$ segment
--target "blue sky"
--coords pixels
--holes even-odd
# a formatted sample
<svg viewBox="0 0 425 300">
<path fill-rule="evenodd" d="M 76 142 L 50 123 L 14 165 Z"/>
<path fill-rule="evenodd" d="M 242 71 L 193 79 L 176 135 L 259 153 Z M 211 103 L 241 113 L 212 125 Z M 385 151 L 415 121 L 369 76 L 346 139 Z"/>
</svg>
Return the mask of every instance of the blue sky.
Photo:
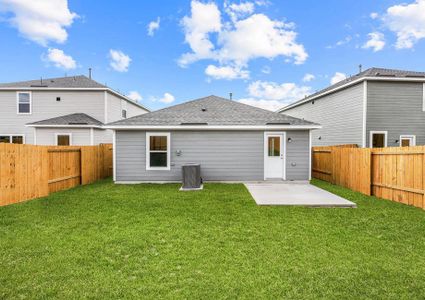
<svg viewBox="0 0 425 300">
<path fill-rule="evenodd" d="M 94 79 L 136 99 L 151 109 L 156 109 L 212 94 L 226 97 L 232 91 L 234 99 L 269 109 L 275 109 L 326 86 L 349 75 L 357 73 L 359 63 L 365 69 L 372 66 L 425 71 L 425 0 L 409 1 L 284 1 L 250 0 L 246 1 L 149 1 L 19 0 L 0 0 L 0 81 L 5 82 L 88 73 L 87 68 L 92 67 Z"/>
</svg>

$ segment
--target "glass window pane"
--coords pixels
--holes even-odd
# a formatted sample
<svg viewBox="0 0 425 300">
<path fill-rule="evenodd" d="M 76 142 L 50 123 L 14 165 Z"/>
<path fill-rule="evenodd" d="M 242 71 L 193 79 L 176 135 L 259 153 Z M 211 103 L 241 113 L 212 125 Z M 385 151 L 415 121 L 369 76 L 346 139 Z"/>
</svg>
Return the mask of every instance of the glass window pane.
<svg viewBox="0 0 425 300">
<path fill-rule="evenodd" d="M 23 144 L 23 136 L 12 136 L 12 143 L 17 144 Z"/>
<path fill-rule="evenodd" d="M 384 142 L 385 136 L 384 134 L 373 134 L 373 148 L 381 148 L 385 146 Z"/>
<path fill-rule="evenodd" d="M 25 103 L 23 104 L 19 104 L 19 112 L 22 113 L 30 113 L 30 105 L 29 103 Z"/>
<path fill-rule="evenodd" d="M 268 156 L 280 156 L 280 137 L 268 137 Z"/>
<path fill-rule="evenodd" d="M 402 139 L 402 147 L 409 147 L 410 145 L 410 138 L 408 139 L 407 137 L 406 139 Z"/>
<path fill-rule="evenodd" d="M 62 146 L 69 146 L 70 144 L 70 136 L 68 135 L 58 135 L 57 138 L 57 145 Z"/>
<path fill-rule="evenodd" d="M 0 143 L 10 143 L 10 136 L 0 136 Z"/>
<path fill-rule="evenodd" d="M 151 136 L 150 139 L 150 150 L 153 151 L 166 151 L 167 149 L 167 137 L 165 136 Z"/>
<path fill-rule="evenodd" d="M 150 153 L 150 167 L 167 167 L 167 153 Z"/>
<path fill-rule="evenodd" d="M 30 103 L 30 94 L 28 93 L 19 93 L 19 103 Z"/>
</svg>

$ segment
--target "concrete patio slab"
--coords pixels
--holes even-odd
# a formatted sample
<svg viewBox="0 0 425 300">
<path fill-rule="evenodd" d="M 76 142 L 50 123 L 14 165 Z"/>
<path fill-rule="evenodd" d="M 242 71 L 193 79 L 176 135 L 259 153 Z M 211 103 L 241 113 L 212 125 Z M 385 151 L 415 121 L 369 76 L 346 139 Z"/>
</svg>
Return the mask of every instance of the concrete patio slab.
<svg viewBox="0 0 425 300">
<path fill-rule="evenodd" d="M 312 185 L 308 183 L 282 182 L 263 182 L 259 183 L 245 183 L 245 185 L 258 205 L 276 205 L 297 206 L 320 207 L 332 207 L 355 208 L 356 204 L 343 198 Z"/>
</svg>

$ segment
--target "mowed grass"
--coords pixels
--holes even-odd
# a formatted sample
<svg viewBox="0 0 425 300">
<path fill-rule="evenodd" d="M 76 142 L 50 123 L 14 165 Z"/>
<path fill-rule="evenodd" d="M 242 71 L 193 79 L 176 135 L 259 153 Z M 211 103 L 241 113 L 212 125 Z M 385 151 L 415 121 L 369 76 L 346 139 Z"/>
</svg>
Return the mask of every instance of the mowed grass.
<svg viewBox="0 0 425 300">
<path fill-rule="evenodd" d="M 203 191 L 179 193 L 177 184 L 155 185 L 116 185 L 107 180 L 95 184 L 53 194 L 46 198 L 0 208 L 0 299 L 81 298 L 204 298 L 219 299 L 223 298 L 360 299 L 425 299 L 425 212 L 409 206 L 369 197 L 318 181 L 312 182 L 357 203 L 358 209 L 341 209 L 286 207 L 258 207 L 242 184 L 206 184 Z"/>
</svg>

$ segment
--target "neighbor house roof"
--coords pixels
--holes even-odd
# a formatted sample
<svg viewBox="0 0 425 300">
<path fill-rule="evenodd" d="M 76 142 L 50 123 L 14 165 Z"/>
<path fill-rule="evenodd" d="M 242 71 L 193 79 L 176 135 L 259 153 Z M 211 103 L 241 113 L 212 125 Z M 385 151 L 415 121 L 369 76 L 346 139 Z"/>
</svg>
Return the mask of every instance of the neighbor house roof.
<svg viewBox="0 0 425 300">
<path fill-rule="evenodd" d="M 111 88 L 83 75 L 79 75 L 77 76 L 71 76 L 52 78 L 42 78 L 35 80 L 24 81 L 5 83 L 0 83 L 0 90 L 104 90 L 109 92 L 148 111 L 151 111 L 144 106 L 136 102 L 124 95 L 112 89 Z"/>
<path fill-rule="evenodd" d="M 70 114 L 53 118 L 51 118 L 39 121 L 26 124 L 27 126 L 34 127 L 91 127 L 98 128 L 102 127 L 103 123 L 92 117 L 84 113 L 73 113 L 75 114 Z"/>
<path fill-rule="evenodd" d="M 410 71 L 402 70 L 379 68 L 370 68 L 353 76 L 351 76 L 339 82 L 310 95 L 291 104 L 277 111 L 281 112 L 291 108 L 314 99 L 319 98 L 327 94 L 337 91 L 366 80 L 379 80 L 402 81 L 421 81 L 425 82 L 425 72 Z"/>
<path fill-rule="evenodd" d="M 18 87 L 20 88 L 25 87 L 29 88 L 34 87 L 67 88 L 106 88 L 106 86 L 99 83 L 83 75 L 79 75 L 77 76 L 73 76 L 53 78 L 42 79 L 42 78 L 35 80 L 24 81 L 7 83 L 0 83 L 0 88 L 8 87 L 13 88 Z"/>
<path fill-rule="evenodd" d="M 230 100 L 215 96 L 210 96 L 198 99 L 173 106 L 145 114 L 107 124 L 106 128 L 116 129 L 123 128 L 172 128 L 189 129 L 194 127 L 205 129 L 211 129 L 223 127 L 248 127 L 252 126 L 275 127 L 306 127 L 311 128 L 316 127 L 320 127 L 319 125 L 305 120 L 296 118 L 240 103 L 240 102 Z"/>
</svg>

